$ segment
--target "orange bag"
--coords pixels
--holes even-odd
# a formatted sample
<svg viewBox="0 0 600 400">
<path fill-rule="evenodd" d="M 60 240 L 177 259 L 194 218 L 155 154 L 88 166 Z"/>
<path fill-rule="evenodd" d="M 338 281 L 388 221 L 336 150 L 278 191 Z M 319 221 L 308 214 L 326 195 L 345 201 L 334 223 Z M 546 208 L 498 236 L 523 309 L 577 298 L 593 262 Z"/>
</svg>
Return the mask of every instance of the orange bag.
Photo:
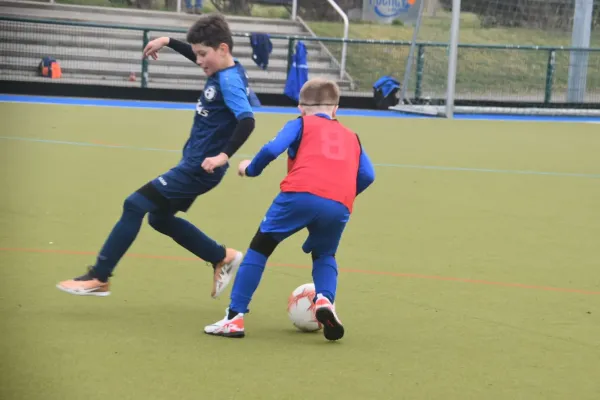
<svg viewBox="0 0 600 400">
<path fill-rule="evenodd" d="M 46 77 L 53 79 L 61 78 L 62 72 L 60 65 L 54 58 L 50 57 L 44 57 L 41 61 L 38 68 L 41 76 Z"/>
</svg>

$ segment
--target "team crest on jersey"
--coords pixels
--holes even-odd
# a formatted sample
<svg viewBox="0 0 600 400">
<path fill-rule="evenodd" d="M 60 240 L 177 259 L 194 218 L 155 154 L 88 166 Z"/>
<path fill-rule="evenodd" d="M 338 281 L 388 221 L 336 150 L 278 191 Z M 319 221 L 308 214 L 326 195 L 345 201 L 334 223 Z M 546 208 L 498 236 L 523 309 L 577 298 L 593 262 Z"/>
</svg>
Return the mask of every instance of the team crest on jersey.
<svg viewBox="0 0 600 400">
<path fill-rule="evenodd" d="M 204 97 L 207 99 L 205 100 L 212 101 L 216 96 L 216 90 L 214 86 L 208 86 L 204 91 Z"/>
</svg>

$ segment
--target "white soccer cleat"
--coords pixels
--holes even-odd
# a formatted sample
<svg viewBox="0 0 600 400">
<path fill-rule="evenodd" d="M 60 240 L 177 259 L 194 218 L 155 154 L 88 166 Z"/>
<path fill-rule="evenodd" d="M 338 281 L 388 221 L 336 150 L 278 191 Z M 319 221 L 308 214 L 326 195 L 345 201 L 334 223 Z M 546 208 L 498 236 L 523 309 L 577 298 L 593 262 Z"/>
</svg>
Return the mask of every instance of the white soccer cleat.
<svg viewBox="0 0 600 400">
<path fill-rule="evenodd" d="M 213 287 L 211 294 L 212 298 L 217 298 L 225 289 L 229 284 L 237 271 L 243 260 L 243 254 L 240 252 L 236 252 L 234 259 L 230 262 L 226 264 L 216 266 L 214 270 L 214 274 Z"/>
<path fill-rule="evenodd" d="M 333 341 L 341 339 L 344 335 L 344 328 L 335 311 L 334 305 L 325 297 L 321 294 L 317 294 L 317 298 L 315 304 L 315 314 L 316 318 L 323 327 L 324 335 L 326 339 Z"/>
<path fill-rule="evenodd" d="M 244 314 L 240 313 L 230 320 L 228 318 L 229 309 L 227 308 L 225 318 L 210 325 L 205 326 L 204 331 L 205 333 L 210 335 L 227 337 L 234 338 L 242 338 L 245 336 L 244 327 L 244 320 L 243 318 Z"/>
</svg>

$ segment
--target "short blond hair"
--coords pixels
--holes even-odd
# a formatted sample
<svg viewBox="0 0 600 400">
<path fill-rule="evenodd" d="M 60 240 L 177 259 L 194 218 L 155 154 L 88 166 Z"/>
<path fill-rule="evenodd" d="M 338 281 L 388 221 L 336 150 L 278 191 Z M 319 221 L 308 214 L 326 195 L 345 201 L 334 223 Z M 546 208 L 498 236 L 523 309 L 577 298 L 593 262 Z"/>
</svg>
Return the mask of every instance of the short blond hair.
<svg viewBox="0 0 600 400">
<path fill-rule="evenodd" d="M 307 81 L 303 86 L 300 92 L 299 99 L 299 105 L 305 107 L 327 108 L 339 105 L 340 93 L 339 87 L 335 81 L 322 78 L 314 78 Z"/>
</svg>

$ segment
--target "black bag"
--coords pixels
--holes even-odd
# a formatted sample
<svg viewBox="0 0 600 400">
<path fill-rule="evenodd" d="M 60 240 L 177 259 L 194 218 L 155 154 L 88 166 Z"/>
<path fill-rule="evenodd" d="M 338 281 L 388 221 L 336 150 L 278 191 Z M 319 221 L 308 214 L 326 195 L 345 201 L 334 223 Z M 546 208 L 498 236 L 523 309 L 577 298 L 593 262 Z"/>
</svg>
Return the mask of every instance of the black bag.
<svg viewBox="0 0 600 400">
<path fill-rule="evenodd" d="M 384 76 L 379 79 L 373 84 L 374 99 L 376 108 L 386 110 L 390 107 L 398 104 L 399 102 L 398 93 L 400 88 L 400 84 L 397 80 L 392 77 L 388 76 Z"/>
</svg>

